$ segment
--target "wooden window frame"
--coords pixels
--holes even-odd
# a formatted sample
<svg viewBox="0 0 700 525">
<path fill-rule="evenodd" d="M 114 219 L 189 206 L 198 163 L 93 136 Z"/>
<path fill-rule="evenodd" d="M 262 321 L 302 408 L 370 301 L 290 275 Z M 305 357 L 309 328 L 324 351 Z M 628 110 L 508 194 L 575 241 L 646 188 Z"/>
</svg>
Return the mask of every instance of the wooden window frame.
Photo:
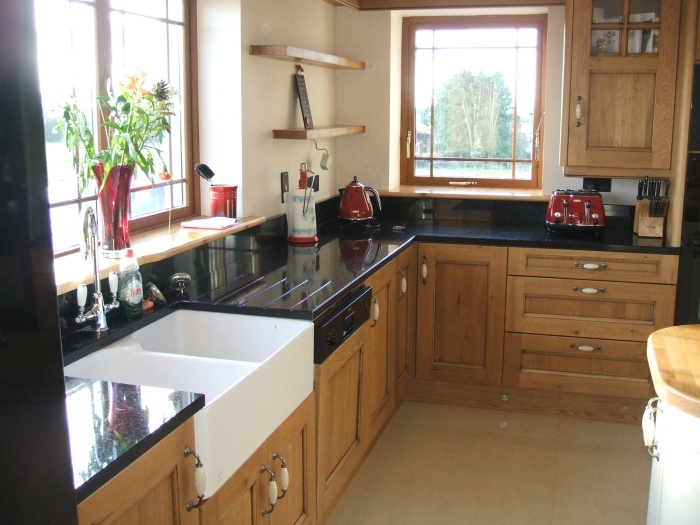
<svg viewBox="0 0 700 525">
<path fill-rule="evenodd" d="M 131 235 L 189 217 L 200 215 L 201 208 L 200 197 L 201 192 L 194 170 L 195 159 L 199 156 L 198 137 L 198 113 L 197 58 L 197 4 L 196 0 L 183 0 L 183 19 L 182 24 L 184 40 L 183 45 L 183 90 L 177 110 L 184 112 L 183 133 L 185 139 L 182 145 L 184 155 L 183 166 L 183 175 L 187 188 L 185 194 L 187 204 L 181 207 L 168 209 L 141 217 L 129 219 L 129 227 Z M 105 39 L 96 41 L 98 61 L 98 76 L 95 80 L 100 95 L 106 95 L 111 58 L 105 58 L 111 54 L 110 43 Z M 108 0 L 94 0 L 96 34 L 109 34 L 109 17 L 111 10 Z M 81 206 L 96 205 L 97 195 L 79 195 L 72 200 L 50 203 L 51 208 L 75 204 Z M 58 257 L 79 251 L 79 245 L 57 250 L 53 256 Z M 149 191 L 152 187 L 168 187 L 168 183 L 155 178 L 153 186 L 148 186 Z M 100 149 L 106 147 L 104 134 L 96 133 Z M 139 191 L 137 184 L 133 184 L 131 193 Z"/>
<path fill-rule="evenodd" d="M 419 186 L 448 186 L 452 182 L 470 184 L 485 188 L 540 189 L 542 185 L 542 154 L 544 142 L 544 116 L 547 27 L 548 20 L 546 14 L 498 15 L 442 17 L 438 16 L 414 17 L 403 18 L 402 39 L 402 68 L 401 135 L 402 140 L 400 160 L 401 184 Z M 540 118 L 533 118 L 533 144 L 539 132 L 539 148 L 533 145 L 532 166 L 532 179 L 524 181 L 509 179 L 504 180 L 476 178 L 416 177 L 414 173 L 415 166 L 414 145 L 415 141 L 408 137 L 415 137 L 415 33 L 417 29 L 484 27 L 507 27 L 522 26 L 531 24 L 539 28 L 538 56 L 537 97 L 533 114 Z"/>
</svg>

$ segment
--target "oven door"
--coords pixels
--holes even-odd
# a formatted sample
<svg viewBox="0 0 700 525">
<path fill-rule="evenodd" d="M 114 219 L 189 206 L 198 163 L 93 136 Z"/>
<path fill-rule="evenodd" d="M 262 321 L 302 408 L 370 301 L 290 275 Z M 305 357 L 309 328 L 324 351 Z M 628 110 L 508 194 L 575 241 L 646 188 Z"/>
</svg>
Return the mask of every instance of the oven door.
<svg viewBox="0 0 700 525">
<path fill-rule="evenodd" d="M 679 272 L 676 301 L 675 318 L 675 324 L 696 324 L 700 322 L 700 245 L 692 245 L 688 246 L 682 246 L 679 263 Z"/>
</svg>

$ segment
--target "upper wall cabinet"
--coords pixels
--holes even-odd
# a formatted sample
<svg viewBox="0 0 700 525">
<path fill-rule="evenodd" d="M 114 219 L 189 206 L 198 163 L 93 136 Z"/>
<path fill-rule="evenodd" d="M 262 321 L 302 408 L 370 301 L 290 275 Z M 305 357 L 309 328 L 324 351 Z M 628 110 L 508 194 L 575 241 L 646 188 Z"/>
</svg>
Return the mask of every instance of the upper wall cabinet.
<svg viewBox="0 0 700 525">
<path fill-rule="evenodd" d="M 643 171 L 663 178 L 670 175 L 673 132 L 676 72 L 678 56 L 681 2 L 674 0 L 567 0 L 567 37 L 564 110 L 563 115 L 561 159 L 566 175 L 583 176 L 605 176 L 638 178 Z"/>
</svg>

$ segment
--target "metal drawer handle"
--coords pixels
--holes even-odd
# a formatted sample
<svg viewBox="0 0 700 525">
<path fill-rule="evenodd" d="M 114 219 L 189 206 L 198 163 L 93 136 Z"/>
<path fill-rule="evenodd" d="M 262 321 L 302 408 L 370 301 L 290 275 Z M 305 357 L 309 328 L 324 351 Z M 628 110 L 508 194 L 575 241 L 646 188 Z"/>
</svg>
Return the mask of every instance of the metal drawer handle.
<svg viewBox="0 0 700 525">
<path fill-rule="evenodd" d="M 574 343 L 570 343 L 569 348 L 577 350 L 587 352 L 596 351 L 600 351 L 602 350 L 602 346 L 597 346 L 599 345 L 594 346 L 586 345 L 577 345 Z"/>
<path fill-rule="evenodd" d="M 581 126 L 582 118 L 582 112 L 581 103 L 582 99 L 581 95 L 576 97 L 577 103 L 575 112 L 576 114 L 576 124 L 575 122 L 576 127 L 580 127 Z"/>
<path fill-rule="evenodd" d="M 270 504 L 270 509 L 264 508 L 260 511 L 263 516 L 270 514 L 274 511 L 275 507 L 278 497 L 278 493 L 276 481 L 274 474 L 270 469 L 263 464 L 260 468 L 260 473 L 267 472 L 269 476 L 268 485 L 268 500 Z"/>
<path fill-rule="evenodd" d="M 603 287 L 599 288 L 595 288 L 589 287 L 581 288 L 577 286 L 573 286 L 573 291 L 578 292 L 580 292 L 588 294 L 605 293 L 606 289 Z"/>
<path fill-rule="evenodd" d="M 606 269 L 607 269 L 607 264 L 605 263 L 583 263 L 576 261 L 574 264 L 575 267 L 589 270 Z"/>
<path fill-rule="evenodd" d="M 272 456 L 273 460 L 278 459 L 282 462 L 279 475 L 280 487 L 282 490 L 282 495 L 277 496 L 277 500 L 283 499 L 286 495 L 288 489 L 289 483 L 289 473 L 288 468 L 286 462 L 282 456 L 275 451 Z"/>
<path fill-rule="evenodd" d="M 187 457 L 194 455 L 196 461 L 195 470 L 194 482 L 198 500 L 196 504 L 191 500 L 188 501 L 186 507 L 187 511 L 190 512 L 194 509 L 201 507 L 208 500 L 204 498 L 206 487 L 206 477 L 204 467 L 198 454 L 187 445 L 184 451 L 184 456 Z"/>
</svg>

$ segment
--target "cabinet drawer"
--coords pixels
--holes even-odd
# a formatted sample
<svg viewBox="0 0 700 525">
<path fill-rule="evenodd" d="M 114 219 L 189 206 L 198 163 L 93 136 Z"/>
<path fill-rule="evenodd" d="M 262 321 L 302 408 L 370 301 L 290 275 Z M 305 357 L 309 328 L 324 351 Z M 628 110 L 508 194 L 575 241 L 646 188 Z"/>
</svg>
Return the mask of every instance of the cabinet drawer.
<svg viewBox="0 0 700 525">
<path fill-rule="evenodd" d="M 643 341 L 654 331 L 672 325 L 675 299 L 675 287 L 666 285 L 623 283 L 577 279 L 552 279 L 509 276 L 508 281 L 508 297 L 506 313 L 506 331 L 549 335 L 576 336 L 618 340 Z"/>
<path fill-rule="evenodd" d="M 654 395 L 646 353 L 646 344 L 642 342 L 619 341 L 576 337 L 565 337 L 512 333 L 507 333 L 504 356 L 503 384 L 507 386 L 558 391 L 572 393 L 646 399 Z"/>
<path fill-rule="evenodd" d="M 551 249 L 510 248 L 508 256 L 508 274 L 535 277 L 577 278 L 610 281 L 668 284 L 677 283 L 678 256 L 672 255 L 626 253 L 614 252 L 582 251 Z"/>
</svg>

